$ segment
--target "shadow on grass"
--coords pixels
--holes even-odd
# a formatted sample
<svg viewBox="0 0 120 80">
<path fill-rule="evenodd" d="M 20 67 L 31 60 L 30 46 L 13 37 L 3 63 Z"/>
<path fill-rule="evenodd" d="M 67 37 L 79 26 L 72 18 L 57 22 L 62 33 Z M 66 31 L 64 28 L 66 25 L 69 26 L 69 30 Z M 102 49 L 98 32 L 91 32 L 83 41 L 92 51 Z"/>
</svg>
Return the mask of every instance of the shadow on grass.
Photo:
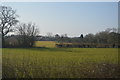
<svg viewBox="0 0 120 80">
<path fill-rule="evenodd" d="M 56 51 L 54 52 L 58 51 L 69 52 L 76 52 L 74 51 L 70 48 L 53 48 L 41 47 L 35 47 L 31 48 L 23 48 L 27 50 L 31 50 L 44 51 L 54 51 L 52 52 Z"/>
<path fill-rule="evenodd" d="M 8 48 L 11 49 L 17 49 L 21 50 L 19 49 L 24 50 L 30 50 L 34 51 L 32 50 L 39 51 L 54 51 L 52 52 L 56 51 L 55 52 L 57 51 L 68 52 L 81 52 L 79 51 L 74 50 L 74 51 L 71 49 L 73 48 L 54 48 L 42 47 L 32 47 L 30 48 Z M 7 49 L 7 48 L 6 47 L 6 49 Z"/>
</svg>

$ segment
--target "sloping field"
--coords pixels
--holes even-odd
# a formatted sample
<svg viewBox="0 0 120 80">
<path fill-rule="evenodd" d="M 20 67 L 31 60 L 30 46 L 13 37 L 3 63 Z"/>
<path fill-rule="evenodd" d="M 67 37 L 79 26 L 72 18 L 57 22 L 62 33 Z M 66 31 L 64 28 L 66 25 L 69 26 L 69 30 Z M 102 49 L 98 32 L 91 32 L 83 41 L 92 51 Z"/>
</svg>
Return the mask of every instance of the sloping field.
<svg viewBox="0 0 120 80">
<path fill-rule="evenodd" d="M 7 49 L 3 49 L 3 64 L 2 62 L 3 70 L 3 78 L 94 78 L 101 78 L 112 77 L 110 78 L 118 77 L 118 49 L 116 48 L 28 48 L 24 49 L 14 48 L 5 48 Z"/>
<path fill-rule="evenodd" d="M 53 48 L 57 47 L 54 45 L 58 42 L 52 41 L 36 41 L 35 43 L 35 47 L 44 47 Z"/>
</svg>

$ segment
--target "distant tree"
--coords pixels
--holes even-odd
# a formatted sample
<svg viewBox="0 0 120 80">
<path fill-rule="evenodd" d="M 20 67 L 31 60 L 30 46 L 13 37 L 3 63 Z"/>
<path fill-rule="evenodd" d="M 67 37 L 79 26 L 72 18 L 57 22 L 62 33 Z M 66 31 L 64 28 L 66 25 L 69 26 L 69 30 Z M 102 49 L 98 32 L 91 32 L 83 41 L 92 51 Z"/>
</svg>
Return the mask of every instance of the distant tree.
<svg viewBox="0 0 120 80">
<path fill-rule="evenodd" d="M 93 34 L 91 33 L 87 34 L 84 38 L 85 42 L 88 43 L 94 43 L 95 42 L 95 38 Z"/>
<path fill-rule="evenodd" d="M 66 34 L 62 35 L 65 37 L 68 37 L 68 35 Z"/>
<path fill-rule="evenodd" d="M 60 35 L 58 34 L 55 35 L 55 40 L 59 42 L 60 42 Z"/>
<path fill-rule="evenodd" d="M 17 28 L 17 32 L 19 36 L 18 39 L 20 46 L 25 47 L 32 47 L 34 45 L 35 41 L 35 37 L 38 35 L 39 31 L 35 24 L 29 23 L 28 24 L 22 23 L 24 24 L 20 24 L 15 28 Z"/>
<path fill-rule="evenodd" d="M 111 42 L 111 44 L 115 42 L 117 38 L 117 29 L 115 28 L 108 28 L 104 31 L 102 31 L 96 34 L 95 36 L 98 41 L 98 43 L 103 43 L 110 44 Z"/>
<path fill-rule="evenodd" d="M 52 37 L 53 34 L 50 32 L 48 32 L 47 35 L 48 37 Z"/>
<path fill-rule="evenodd" d="M 62 36 L 61 34 L 60 42 L 69 42 L 69 38 L 68 38 L 67 34 L 63 34 Z"/>
<path fill-rule="evenodd" d="M 5 42 L 4 37 L 9 33 L 14 31 L 14 27 L 18 21 L 17 19 L 18 15 L 16 15 L 16 11 L 14 10 L 10 7 L 4 6 L 0 6 L 0 31 L 2 35 L 2 47 L 5 47 Z"/>
<path fill-rule="evenodd" d="M 96 38 L 98 42 L 96 43 L 107 43 L 108 38 L 109 34 L 109 32 L 107 31 L 102 31 L 98 33 L 97 33 L 95 37 Z"/>
<path fill-rule="evenodd" d="M 81 33 L 80 38 L 83 38 L 83 34 L 82 35 Z"/>
<path fill-rule="evenodd" d="M 112 32 L 117 33 L 118 33 L 118 29 L 114 28 L 112 28 Z"/>
<path fill-rule="evenodd" d="M 59 34 L 56 34 L 55 37 L 58 38 L 60 37 Z"/>
</svg>

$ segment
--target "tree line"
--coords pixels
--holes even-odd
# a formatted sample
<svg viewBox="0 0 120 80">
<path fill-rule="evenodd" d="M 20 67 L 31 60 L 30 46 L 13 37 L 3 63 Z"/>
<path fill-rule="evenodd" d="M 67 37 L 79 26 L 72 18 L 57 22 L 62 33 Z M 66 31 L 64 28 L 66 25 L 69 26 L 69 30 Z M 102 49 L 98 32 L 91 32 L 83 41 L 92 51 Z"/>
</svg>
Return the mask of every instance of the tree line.
<svg viewBox="0 0 120 80">
<path fill-rule="evenodd" d="M 104 31 L 99 32 L 95 34 L 90 33 L 84 36 L 83 35 L 82 33 L 80 36 L 81 37 L 75 37 L 71 38 L 67 37 L 60 37 L 59 36 L 58 41 L 61 43 L 56 45 L 59 47 L 81 47 L 86 48 L 84 47 L 88 48 L 92 47 L 96 48 L 97 47 L 102 47 L 100 48 L 104 47 L 102 48 L 108 47 L 115 48 L 120 47 L 120 35 L 117 31 L 117 29 L 113 28 L 114 29 L 109 28 Z M 63 44 L 65 43 L 73 43 L 71 44 Z"/>
<path fill-rule="evenodd" d="M 52 33 L 47 33 L 47 36 L 39 36 L 39 29 L 38 29 L 36 24 L 32 23 L 21 23 L 18 19 L 19 16 L 17 15 L 15 10 L 14 10 L 10 7 L 4 6 L 0 6 L 0 34 L 2 38 L 2 47 L 33 47 L 36 40 L 37 41 L 45 40 L 52 41 L 56 41 L 60 44 L 56 44 L 57 47 L 84 47 L 82 48 L 89 47 L 120 47 L 120 34 L 117 30 L 119 29 L 113 28 L 109 28 L 104 31 L 99 32 L 95 34 L 90 33 L 84 36 L 82 33 L 79 37 L 68 37 L 67 34 L 61 35 L 57 34 L 53 36 Z M 9 36 L 7 35 L 12 33 L 12 32 L 16 35 L 12 36 Z"/>
<path fill-rule="evenodd" d="M 45 37 L 40 39 L 37 40 L 43 40 L 47 41 L 45 40 L 52 41 L 56 41 L 60 43 L 56 44 L 57 47 L 73 47 L 88 48 L 109 48 L 107 47 L 111 48 L 115 48 L 120 47 L 120 33 L 118 33 L 118 29 L 114 28 L 107 28 L 106 30 L 98 32 L 99 33 L 94 34 L 90 33 L 84 36 L 83 34 L 79 34 L 81 35 L 78 37 L 68 37 L 67 34 L 62 35 L 56 34 L 57 35 L 52 35 L 52 33 L 48 33 L 50 34 Z"/>
<path fill-rule="evenodd" d="M 18 35 L 17 36 L 17 38 L 16 36 L 17 41 L 15 45 L 11 45 L 13 46 L 22 47 L 32 47 L 34 44 L 36 34 L 37 36 L 39 32 L 37 26 L 35 24 L 31 23 L 20 23 L 18 19 L 19 16 L 17 15 L 15 9 L 14 11 L 11 7 L 5 6 L 0 6 L 0 32 L 2 39 L 2 45 L 3 49 L 5 47 L 11 46 L 6 43 L 9 43 L 5 40 L 7 36 L 7 35 L 13 32 Z"/>
</svg>

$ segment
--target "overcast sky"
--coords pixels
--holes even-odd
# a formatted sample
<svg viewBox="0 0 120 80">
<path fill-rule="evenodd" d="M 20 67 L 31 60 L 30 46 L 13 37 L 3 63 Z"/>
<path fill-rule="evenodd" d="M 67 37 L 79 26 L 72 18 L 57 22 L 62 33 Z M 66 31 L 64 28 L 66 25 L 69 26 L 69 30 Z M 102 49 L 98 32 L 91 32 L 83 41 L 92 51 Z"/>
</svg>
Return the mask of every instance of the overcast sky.
<svg viewBox="0 0 120 80">
<path fill-rule="evenodd" d="M 6 3 L 2 3 L 2 5 L 10 6 L 14 9 L 17 10 L 17 14 L 20 16 L 19 19 L 22 22 L 32 22 L 37 24 L 39 28 L 41 36 L 42 35 L 46 35 L 47 32 L 50 32 L 54 34 L 68 34 L 68 36 L 80 36 L 80 34 L 86 34 L 91 33 L 95 34 L 97 32 L 105 30 L 107 28 L 118 28 L 118 3 L 116 2 L 4 2 Z"/>
</svg>

